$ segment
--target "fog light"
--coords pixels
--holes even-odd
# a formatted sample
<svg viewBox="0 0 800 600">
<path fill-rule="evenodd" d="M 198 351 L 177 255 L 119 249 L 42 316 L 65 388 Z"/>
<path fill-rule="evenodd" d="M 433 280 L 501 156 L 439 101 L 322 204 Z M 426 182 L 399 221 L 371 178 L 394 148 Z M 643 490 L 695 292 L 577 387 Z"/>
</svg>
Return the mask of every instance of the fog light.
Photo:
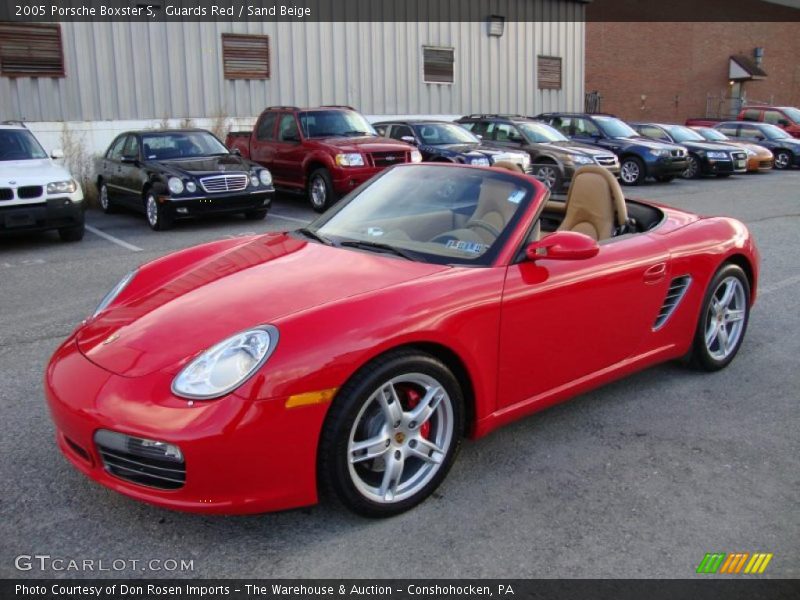
<svg viewBox="0 0 800 600">
<path fill-rule="evenodd" d="M 158 459 L 176 462 L 184 462 L 184 457 L 178 446 L 165 442 L 129 436 L 124 434 L 108 430 L 98 430 L 94 437 L 96 444 L 107 449 L 126 453 L 144 458 Z"/>
<path fill-rule="evenodd" d="M 188 214 L 188 208 L 184 207 L 181 207 L 176 209 L 176 212 L 180 214 Z"/>
</svg>

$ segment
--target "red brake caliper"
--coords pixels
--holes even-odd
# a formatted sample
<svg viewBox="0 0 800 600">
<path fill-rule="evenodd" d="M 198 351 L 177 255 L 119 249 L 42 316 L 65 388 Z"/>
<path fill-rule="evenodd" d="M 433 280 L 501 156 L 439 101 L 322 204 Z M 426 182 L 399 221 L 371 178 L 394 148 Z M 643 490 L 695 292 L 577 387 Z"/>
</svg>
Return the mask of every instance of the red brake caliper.
<svg viewBox="0 0 800 600">
<path fill-rule="evenodd" d="M 421 399 L 421 396 L 419 392 L 412 388 L 406 388 L 406 392 L 409 408 L 412 409 L 416 407 Z M 420 426 L 420 433 L 423 438 L 428 439 L 430 428 L 430 421 L 427 421 Z"/>
</svg>

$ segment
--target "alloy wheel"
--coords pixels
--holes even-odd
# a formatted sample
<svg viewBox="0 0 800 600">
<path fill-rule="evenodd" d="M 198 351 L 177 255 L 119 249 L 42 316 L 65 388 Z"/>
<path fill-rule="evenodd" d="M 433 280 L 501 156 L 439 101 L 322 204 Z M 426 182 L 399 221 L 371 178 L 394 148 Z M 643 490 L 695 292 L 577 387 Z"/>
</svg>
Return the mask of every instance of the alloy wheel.
<svg viewBox="0 0 800 600">
<path fill-rule="evenodd" d="M 325 206 L 327 195 L 326 183 L 321 176 L 315 176 L 311 183 L 311 202 L 315 208 L 321 208 Z"/>
<path fill-rule="evenodd" d="M 557 175 L 556 171 L 553 167 L 549 166 L 542 166 L 537 169 L 535 177 L 545 185 L 549 189 L 553 189 L 557 180 Z"/>
<path fill-rule="evenodd" d="M 682 176 L 687 179 L 691 179 L 696 177 L 699 171 L 699 166 L 698 162 L 696 158 L 691 155 L 688 160 L 688 164 L 687 167 L 683 173 Z"/>
<path fill-rule="evenodd" d="M 787 169 L 790 165 L 790 156 L 787 152 L 783 151 L 777 153 L 775 157 L 775 167 L 779 169 Z"/>
<path fill-rule="evenodd" d="M 738 277 L 730 276 L 722 280 L 715 290 L 709 303 L 706 316 L 705 337 L 705 343 L 709 354 L 716 360 L 724 360 L 736 349 L 744 330 L 746 313 L 746 304 L 747 300 L 744 288 Z"/>
<path fill-rule="evenodd" d="M 100 188 L 100 196 L 99 201 L 100 199 L 101 208 L 105 211 L 107 211 L 109 207 L 109 202 L 107 186 L 103 183 Z"/>
<path fill-rule="evenodd" d="M 349 472 L 352 482 L 359 493 L 367 499 L 380 504 L 390 504 L 403 501 L 424 489 L 441 468 L 453 441 L 455 420 L 452 401 L 443 384 L 433 377 L 422 373 L 408 373 L 394 377 L 380 385 L 368 398 L 354 420 L 347 446 Z"/>
<path fill-rule="evenodd" d="M 146 212 L 148 221 L 151 227 L 155 228 L 158 224 L 159 215 L 158 206 L 154 195 L 148 194 L 146 201 Z"/>
<path fill-rule="evenodd" d="M 625 183 L 630 184 L 637 182 L 640 176 L 640 169 L 638 164 L 634 160 L 623 161 L 621 166 L 620 177 Z"/>
</svg>

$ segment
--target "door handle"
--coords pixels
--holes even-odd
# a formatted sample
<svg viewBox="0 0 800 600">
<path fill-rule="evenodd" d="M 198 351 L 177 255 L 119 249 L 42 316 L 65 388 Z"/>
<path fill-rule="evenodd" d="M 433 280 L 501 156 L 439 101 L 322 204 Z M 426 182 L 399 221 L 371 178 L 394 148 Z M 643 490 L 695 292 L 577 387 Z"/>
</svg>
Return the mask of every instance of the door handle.
<svg viewBox="0 0 800 600">
<path fill-rule="evenodd" d="M 662 262 L 654 265 L 648 268 L 644 273 L 644 279 L 645 283 L 651 284 L 656 283 L 660 281 L 665 277 L 667 269 L 666 268 L 666 263 Z"/>
</svg>

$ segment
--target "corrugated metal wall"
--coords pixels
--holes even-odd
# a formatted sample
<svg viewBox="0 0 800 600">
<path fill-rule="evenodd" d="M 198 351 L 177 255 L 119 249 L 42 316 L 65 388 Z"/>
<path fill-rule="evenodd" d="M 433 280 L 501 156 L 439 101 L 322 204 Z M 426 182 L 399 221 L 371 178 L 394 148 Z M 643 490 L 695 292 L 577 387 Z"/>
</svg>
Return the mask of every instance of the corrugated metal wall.
<svg viewBox="0 0 800 600">
<path fill-rule="evenodd" d="M 581 110 L 583 105 L 584 43 L 583 4 L 553 0 L 547 13 L 532 10 L 529 21 L 507 22 L 503 37 L 488 37 L 485 22 L 370 23 L 366 22 L 274 22 L 250 23 L 166 22 L 62 23 L 67 77 L 60 79 L 0 78 L 0 119 L 21 119 L 29 121 L 69 121 L 256 116 L 266 105 L 350 104 L 366 114 L 464 114 L 474 112 L 504 112 L 532 114 L 548 110 Z M 222 78 L 221 36 L 223 32 L 270 34 L 271 80 L 233 81 Z M 422 45 L 455 47 L 455 81 L 451 86 L 422 83 Z M 556 91 L 536 89 L 536 57 L 540 54 L 563 57 L 563 89 Z"/>
</svg>

